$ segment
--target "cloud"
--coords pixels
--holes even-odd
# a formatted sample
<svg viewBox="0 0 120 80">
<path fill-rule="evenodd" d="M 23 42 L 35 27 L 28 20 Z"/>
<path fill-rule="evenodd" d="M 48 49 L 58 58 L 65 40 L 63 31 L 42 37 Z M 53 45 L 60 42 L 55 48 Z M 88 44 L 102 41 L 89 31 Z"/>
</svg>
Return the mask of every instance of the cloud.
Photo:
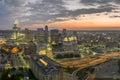
<svg viewBox="0 0 120 80">
<path fill-rule="evenodd" d="M 114 16 L 110 16 L 110 18 L 120 18 L 120 16 L 118 15 L 112 15 Z"/>
<path fill-rule="evenodd" d="M 93 8 L 87 8 L 86 10 L 86 8 L 71 10 L 68 9 L 63 5 L 67 3 L 67 2 L 68 1 L 64 2 L 61 0 L 44 0 L 38 3 L 36 0 L 36 4 L 31 4 L 27 6 L 27 7 L 31 8 L 26 12 L 28 12 L 32 15 L 28 16 L 23 16 L 23 18 L 26 18 L 32 21 L 24 22 L 24 24 L 27 24 L 40 23 L 42 24 L 49 23 L 57 21 L 62 21 L 66 20 L 64 21 L 71 19 L 76 19 L 77 21 L 76 17 L 77 17 L 84 14 L 91 14 L 98 13 L 109 12 L 113 12 L 111 11 L 115 8 L 111 5 L 103 5 L 96 8 L 97 7 Z M 88 0 L 89 2 L 90 4 L 90 0 Z"/>
<path fill-rule="evenodd" d="M 65 10 L 65 8 L 61 5 L 64 4 L 62 1 L 58 0 L 44 0 L 40 2 L 37 2 L 36 0 L 36 4 L 30 4 L 26 6 L 30 8 L 27 12 L 31 13 L 31 14 L 32 15 L 28 16 L 23 15 L 25 16 L 21 16 L 21 20 L 23 18 L 29 18 L 31 20 L 33 21 L 30 21 L 30 24 L 35 23 L 39 23 L 37 22 L 42 23 L 44 23 L 48 21 L 49 21 L 49 19 L 53 18 L 54 15 L 58 14 L 63 10 Z M 26 12 L 24 13 L 22 14 L 26 14 Z"/>
<path fill-rule="evenodd" d="M 25 0 L 5 0 L 6 5 L 15 6 L 20 6 L 24 4 L 25 2 Z"/>
<path fill-rule="evenodd" d="M 86 15 L 99 13 L 99 17 L 100 15 L 100 14 L 105 12 L 108 16 L 110 12 L 111 13 L 115 13 L 116 10 L 118 14 L 119 12 L 119 7 L 118 3 L 120 3 L 120 0 L 75 0 L 77 1 L 71 0 L 4 0 L 4 6 L 2 1 L 1 3 L 0 1 L 0 15 L 1 19 L 0 21 L 0 25 L 9 26 L 6 22 L 7 22 L 12 25 L 9 25 L 12 26 L 14 21 L 16 18 L 21 22 L 21 26 L 24 26 L 34 24 L 41 24 L 52 23 L 62 21 L 67 21 L 72 19 L 77 20 L 82 16 L 85 14 Z M 74 4 L 71 3 L 73 2 Z"/>
<path fill-rule="evenodd" d="M 104 8 L 95 8 L 83 9 L 79 9 L 72 11 L 67 10 L 63 10 L 61 13 L 54 15 L 52 20 L 54 20 L 51 22 L 58 21 L 64 21 L 72 19 L 77 20 L 77 17 L 79 17 L 86 14 L 86 15 L 100 13 L 98 14 L 106 12 L 108 13 L 109 12 L 113 12 L 111 11 L 115 8 L 110 7 L 106 8 L 108 7 Z"/>
<path fill-rule="evenodd" d="M 103 4 L 116 3 L 118 3 L 119 5 L 120 1 L 120 0 L 80 0 L 80 3 L 82 3 L 86 5 L 90 5 L 101 4 L 99 5 Z"/>
</svg>

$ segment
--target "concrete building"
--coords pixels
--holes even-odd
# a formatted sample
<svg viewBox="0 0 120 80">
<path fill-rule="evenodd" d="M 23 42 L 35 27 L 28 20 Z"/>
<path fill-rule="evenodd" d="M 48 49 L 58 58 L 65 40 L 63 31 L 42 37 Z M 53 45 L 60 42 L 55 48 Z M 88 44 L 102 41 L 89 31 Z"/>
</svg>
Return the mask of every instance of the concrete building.
<svg viewBox="0 0 120 80">
<path fill-rule="evenodd" d="M 13 31 L 12 38 L 14 44 L 18 45 L 19 38 L 20 34 L 19 31 L 20 33 L 20 29 L 18 20 L 17 19 L 14 23 Z"/>
<path fill-rule="evenodd" d="M 29 41 L 33 40 L 33 35 L 32 31 L 27 28 L 25 28 L 25 41 L 29 42 Z"/>
<path fill-rule="evenodd" d="M 45 34 L 44 36 L 44 32 L 43 28 L 38 28 L 36 34 L 35 35 L 35 39 L 37 43 L 44 43 L 45 42 L 44 38 Z"/>
<path fill-rule="evenodd" d="M 62 42 L 62 45 L 57 46 L 57 48 L 55 47 L 54 46 L 52 50 L 54 54 L 54 57 L 58 58 L 56 57 L 59 55 L 60 55 L 64 57 L 68 57 L 68 55 L 70 59 L 71 58 L 74 56 L 75 57 L 80 57 L 80 53 L 78 48 L 77 39 L 75 36 L 68 36 L 70 37 L 65 37 Z M 70 56 L 71 56 L 71 57 L 70 58 Z"/>
<path fill-rule="evenodd" d="M 30 67 L 33 73 L 38 80 L 63 80 L 62 77 L 63 73 L 62 75 L 62 70 L 59 64 L 47 57 L 42 55 L 41 56 L 37 55 L 32 55 L 28 57 L 30 58 L 29 59 Z"/>
<path fill-rule="evenodd" d="M 27 55 L 32 54 L 36 54 L 37 48 L 36 44 L 32 41 L 31 41 L 26 45 L 24 45 L 24 53 Z"/>
<path fill-rule="evenodd" d="M 44 32 L 44 37 L 45 43 L 48 43 L 49 33 L 48 26 L 46 24 Z"/>
<path fill-rule="evenodd" d="M 63 40 L 63 49 L 66 51 L 71 51 L 69 50 L 73 51 L 77 49 L 78 49 L 77 46 L 77 37 L 73 36 L 69 36 L 71 37 L 65 37 Z"/>
<path fill-rule="evenodd" d="M 67 37 L 67 31 L 68 30 L 64 29 L 62 31 L 62 36 L 63 38 Z"/>
<path fill-rule="evenodd" d="M 59 30 L 57 29 L 53 29 L 50 31 L 51 43 L 54 44 L 58 44 L 59 42 Z"/>
</svg>

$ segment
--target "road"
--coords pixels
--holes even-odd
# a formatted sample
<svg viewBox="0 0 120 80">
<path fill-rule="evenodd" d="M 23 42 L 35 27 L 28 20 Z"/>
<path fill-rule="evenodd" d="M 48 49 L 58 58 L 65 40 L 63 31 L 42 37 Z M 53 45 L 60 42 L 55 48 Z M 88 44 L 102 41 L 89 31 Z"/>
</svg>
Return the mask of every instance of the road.
<svg viewBox="0 0 120 80">
<path fill-rule="evenodd" d="M 88 67 L 102 63 L 106 61 L 108 59 L 97 59 L 95 60 L 90 62 L 82 65 L 79 65 L 80 68 L 79 68 L 72 73 L 72 79 L 70 80 L 77 80 L 77 79 L 76 75 L 79 70 L 80 72 L 80 70 L 85 68 Z"/>
<path fill-rule="evenodd" d="M 77 80 L 77 79 L 76 75 L 78 71 L 87 67 L 93 66 L 104 62 L 110 60 L 110 58 L 118 56 L 120 56 L 120 53 L 118 52 L 113 52 L 111 53 L 104 54 L 100 56 L 97 58 L 88 58 L 81 60 L 80 59 L 71 61 L 65 61 L 67 62 L 63 61 L 65 62 L 61 62 L 61 66 L 62 65 L 65 67 L 69 67 L 67 66 L 72 67 L 74 67 L 72 66 L 79 68 L 73 72 L 72 75 L 72 79 L 70 80 Z"/>
<path fill-rule="evenodd" d="M 88 76 L 87 77 L 85 80 L 94 80 L 95 76 L 95 74 L 91 74 Z"/>
<path fill-rule="evenodd" d="M 97 58 L 93 58 L 89 57 L 84 59 L 77 59 L 69 60 L 69 59 L 61 61 L 60 64 L 64 67 L 69 67 L 67 66 L 72 67 L 78 67 L 78 68 L 85 64 L 94 63 L 101 62 L 99 61 L 105 60 L 109 58 L 114 58 L 112 57 L 120 56 L 120 53 L 118 52 L 113 52 L 115 53 L 111 53 L 107 54 L 109 53 L 105 54 L 104 54 L 100 56 Z"/>
</svg>

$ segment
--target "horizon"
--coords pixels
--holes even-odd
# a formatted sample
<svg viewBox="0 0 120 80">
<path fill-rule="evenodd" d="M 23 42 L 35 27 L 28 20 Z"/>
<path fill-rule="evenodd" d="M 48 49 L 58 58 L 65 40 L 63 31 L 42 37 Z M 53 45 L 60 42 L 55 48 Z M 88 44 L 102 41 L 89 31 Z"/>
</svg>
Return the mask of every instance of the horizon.
<svg viewBox="0 0 120 80">
<path fill-rule="evenodd" d="M 69 30 L 86 30 L 90 31 L 89 30 L 91 31 L 94 30 L 92 31 L 97 30 L 120 30 L 120 27 L 113 27 L 115 28 L 111 27 L 107 28 L 109 27 L 100 28 L 102 27 L 96 28 L 92 27 L 90 28 L 83 28 L 73 29 L 61 28 L 55 28 L 55 29 L 62 30 L 64 29 Z M 38 29 L 39 28 L 43 28 L 44 30 L 44 27 L 39 27 L 37 28 L 31 29 L 27 28 L 30 30 L 34 30 L 33 31 Z M 5 30 L 10 30 L 10 31 L 14 29 L 0 29 L 0 30 L 4 31 Z M 48 25 L 48 30 L 54 29 L 53 27 L 49 27 Z M 20 30 L 26 30 L 24 29 L 26 28 L 22 29 Z"/>
</svg>

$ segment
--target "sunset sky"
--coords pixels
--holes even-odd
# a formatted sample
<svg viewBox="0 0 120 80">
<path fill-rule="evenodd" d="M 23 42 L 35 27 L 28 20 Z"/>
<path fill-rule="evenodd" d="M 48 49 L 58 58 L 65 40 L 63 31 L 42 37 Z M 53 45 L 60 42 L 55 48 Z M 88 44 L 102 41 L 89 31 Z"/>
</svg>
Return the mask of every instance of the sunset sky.
<svg viewBox="0 0 120 80">
<path fill-rule="evenodd" d="M 120 0 L 0 0 L 0 29 L 12 29 L 14 22 L 17 19 L 19 21 L 21 29 L 27 28 L 34 29 L 38 28 L 43 27 L 46 25 L 47 25 L 51 28 L 56 28 L 60 29 L 64 28 L 71 29 L 115 29 L 120 28 Z"/>
</svg>

